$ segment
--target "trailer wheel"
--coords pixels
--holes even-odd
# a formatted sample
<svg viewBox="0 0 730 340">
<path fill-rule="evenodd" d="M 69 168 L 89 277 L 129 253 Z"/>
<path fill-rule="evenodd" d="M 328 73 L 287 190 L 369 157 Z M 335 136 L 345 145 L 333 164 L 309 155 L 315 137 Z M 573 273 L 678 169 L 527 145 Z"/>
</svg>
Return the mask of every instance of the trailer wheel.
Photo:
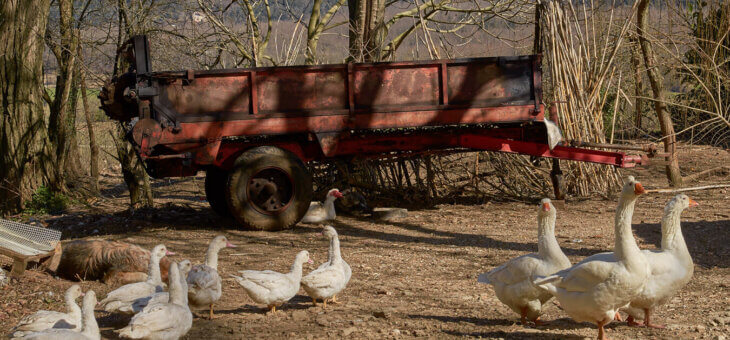
<svg viewBox="0 0 730 340">
<path fill-rule="evenodd" d="M 248 228 L 269 231 L 290 228 L 300 220 L 308 210 L 312 197 L 312 178 L 301 161 L 294 154 L 279 148 L 268 146 L 262 146 L 246 151 L 235 162 L 234 167 L 230 174 L 226 194 L 229 211 L 236 220 Z"/>
<path fill-rule="evenodd" d="M 226 200 L 226 189 L 229 175 L 226 171 L 219 168 L 211 168 L 206 171 L 205 186 L 206 199 L 207 199 L 213 211 L 219 215 L 225 217 L 230 217 L 231 215 Z"/>
</svg>

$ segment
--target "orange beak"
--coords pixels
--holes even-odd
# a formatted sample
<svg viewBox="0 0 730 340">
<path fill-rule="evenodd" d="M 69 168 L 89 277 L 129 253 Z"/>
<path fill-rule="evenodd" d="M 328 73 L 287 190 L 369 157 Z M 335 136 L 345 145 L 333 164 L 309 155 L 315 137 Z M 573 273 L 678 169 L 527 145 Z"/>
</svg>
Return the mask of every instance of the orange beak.
<svg viewBox="0 0 730 340">
<path fill-rule="evenodd" d="M 689 207 L 694 207 L 699 206 L 699 203 L 692 199 L 689 199 Z"/>
<path fill-rule="evenodd" d="M 543 203 L 542 205 L 542 209 L 547 212 L 548 211 L 550 211 L 550 204 L 548 203 Z"/>
<path fill-rule="evenodd" d="M 636 195 L 644 194 L 645 192 L 645 190 L 641 184 L 641 183 L 636 182 L 634 191 Z"/>
</svg>

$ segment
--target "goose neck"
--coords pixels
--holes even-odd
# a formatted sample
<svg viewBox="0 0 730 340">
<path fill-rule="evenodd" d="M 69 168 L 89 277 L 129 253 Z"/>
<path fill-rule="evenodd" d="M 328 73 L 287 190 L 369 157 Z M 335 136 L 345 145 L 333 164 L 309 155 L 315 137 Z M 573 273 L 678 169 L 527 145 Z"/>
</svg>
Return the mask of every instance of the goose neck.
<svg viewBox="0 0 730 340">
<path fill-rule="evenodd" d="M 632 219 L 636 200 L 635 196 L 627 198 L 622 196 L 618 205 L 615 217 L 615 241 L 614 252 L 618 260 L 630 260 L 628 261 L 638 260 L 640 254 L 640 250 L 633 235 L 632 228 Z"/>
<path fill-rule="evenodd" d="M 538 254 L 543 258 L 560 258 L 563 254 L 556 239 L 554 231 L 555 225 L 555 216 L 548 216 L 544 217 L 538 218 Z"/>
<path fill-rule="evenodd" d="M 65 295 L 65 301 L 67 308 L 68 313 L 72 315 L 78 315 L 82 313 L 81 309 L 76 302 L 76 298 L 74 296 L 71 292 L 67 292 Z"/>
<path fill-rule="evenodd" d="M 661 227 L 662 229 L 662 240 L 661 249 L 665 251 L 670 251 L 689 256 L 689 252 L 687 248 L 685 240 L 684 240 L 681 228 L 681 214 L 683 209 L 673 207 L 665 213 L 662 219 Z"/>
<path fill-rule="evenodd" d="M 90 339 L 99 339 L 99 329 L 98 324 L 95 318 L 94 312 L 94 308 L 93 307 L 89 308 L 85 308 L 82 321 L 83 325 L 83 328 L 81 332 L 85 336 Z"/>
<path fill-rule="evenodd" d="M 296 281 L 302 280 L 301 279 L 302 275 L 302 271 L 303 261 L 298 258 L 297 258 L 291 267 L 289 275 L 292 278 Z"/>
<path fill-rule="evenodd" d="M 341 256 L 340 245 L 339 239 L 337 235 L 334 235 L 330 240 L 329 255 L 328 253 L 329 257 L 328 259 L 330 263 L 337 260 L 341 260 Z"/>
<path fill-rule="evenodd" d="M 152 283 L 157 284 L 161 283 L 161 275 L 159 266 L 161 258 L 152 253 L 150 257 L 150 262 L 148 270 L 148 282 Z"/>
<path fill-rule="evenodd" d="M 208 249 L 206 253 L 205 262 L 206 266 L 210 267 L 217 270 L 218 262 L 218 254 L 220 250 L 220 247 L 216 245 L 212 244 L 211 244 Z"/>
<path fill-rule="evenodd" d="M 186 305 L 187 293 L 184 289 L 182 283 L 182 279 L 183 281 L 182 275 L 178 275 L 180 276 L 175 278 L 170 277 L 169 288 L 169 302 L 173 304 L 182 305 Z M 184 286 L 187 288 L 187 285 Z"/>
</svg>

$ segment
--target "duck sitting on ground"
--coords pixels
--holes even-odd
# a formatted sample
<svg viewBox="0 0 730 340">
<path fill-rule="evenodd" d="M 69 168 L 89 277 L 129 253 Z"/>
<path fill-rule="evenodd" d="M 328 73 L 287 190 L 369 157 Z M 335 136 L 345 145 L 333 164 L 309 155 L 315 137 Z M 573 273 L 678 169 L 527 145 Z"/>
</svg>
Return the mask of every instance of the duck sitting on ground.
<svg viewBox="0 0 730 340">
<path fill-rule="evenodd" d="M 192 326 L 192 314 L 187 304 L 187 286 L 185 283 L 185 279 L 181 274 L 178 264 L 172 263 L 169 270 L 170 276 L 169 285 L 170 289 L 168 302 L 154 304 L 150 304 L 132 318 L 129 325 L 118 331 L 119 336 L 123 338 L 136 339 L 178 339 L 186 334 Z"/>
<path fill-rule="evenodd" d="M 308 211 L 302 219 L 301 222 L 306 223 L 320 223 L 333 220 L 336 218 L 336 213 L 334 203 L 337 198 L 342 198 L 343 196 L 341 192 L 337 189 L 330 189 L 327 194 L 324 203 L 318 202 L 311 202 Z"/>
<path fill-rule="evenodd" d="M 219 235 L 214 238 L 210 243 L 205 258 L 205 263 L 194 266 L 187 276 L 188 294 L 189 305 L 197 309 L 209 307 L 209 319 L 213 319 L 213 304 L 220 299 L 222 292 L 221 278 L 218 273 L 218 252 L 224 248 L 233 248 L 236 246 L 231 244 L 225 236 Z"/>
<path fill-rule="evenodd" d="M 637 245 L 632 232 L 631 224 L 636 198 L 645 192 L 641 184 L 630 175 L 620 194 L 614 222 L 615 242 L 614 251 L 615 261 L 608 260 L 601 254 L 594 255 L 569 268 L 544 278 L 538 277 L 534 283 L 556 297 L 561 307 L 570 317 L 579 322 L 592 322 L 598 326 L 598 339 L 605 339 L 604 326 L 614 320 L 619 309 L 629 304 L 641 291 L 650 273 L 649 264 Z"/>
<path fill-rule="evenodd" d="M 22 337 L 14 338 L 12 339 L 41 340 L 98 340 L 101 338 L 97 322 L 95 318 L 94 311 L 97 301 L 94 291 L 88 291 L 85 295 L 82 304 L 82 314 L 83 314 L 81 322 L 82 327 L 80 331 L 68 329 L 49 329 L 44 331 L 31 333 Z"/>
<path fill-rule="evenodd" d="M 135 300 L 149 296 L 157 292 L 162 292 L 163 290 L 159 266 L 160 259 L 165 256 L 175 254 L 168 251 L 164 245 L 161 244 L 154 247 L 151 252 L 148 277 L 147 281 L 128 284 L 118 288 L 107 294 L 106 298 L 100 302 L 100 306 L 107 312 L 115 312 L 120 308 L 126 306 L 131 305 Z"/>
<path fill-rule="evenodd" d="M 327 300 L 331 298 L 333 302 L 336 302 L 336 294 L 340 293 L 346 286 L 351 276 L 351 267 L 341 258 L 340 245 L 338 235 L 335 229 L 331 226 L 325 226 L 322 233 L 330 241 L 328 261 L 324 263 L 318 268 L 302 278 L 301 284 L 304 289 L 312 299 L 315 306 L 317 299 L 323 300 L 324 309 L 326 308 Z"/>
<path fill-rule="evenodd" d="M 75 284 L 66 290 L 65 295 L 65 300 L 67 312 L 62 312 L 42 310 L 22 318 L 15 328 L 11 329 L 11 337 L 21 337 L 28 334 L 54 328 L 59 329 L 69 329 L 77 331 L 81 329 L 82 315 L 82 311 L 76 302 L 77 297 L 84 295 L 80 286 Z"/>
<path fill-rule="evenodd" d="M 127 314 L 135 314 L 140 312 L 148 305 L 169 302 L 169 292 L 157 292 L 149 296 L 137 299 L 132 304 L 123 306 L 118 309 L 119 312 Z M 177 264 L 182 278 L 182 284 L 187 285 L 186 278 L 192 267 L 192 262 L 188 260 L 184 260 Z"/>
<path fill-rule="evenodd" d="M 250 270 L 240 271 L 241 276 L 231 275 L 244 289 L 252 300 L 258 303 L 266 305 L 272 313 L 276 312 L 276 307 L 280 306 L 290 300 L 299 291 L 302 275 L 302 267 L 305 262 L 309 263 L 313 263 L 307 250 L 298 253 L 292 266 L 290 272 L 285 274 L 269 270 L 261 271 Z"/>
<path fill-rule="evenodd" d="M 520 314 L 522 325 L 526 324 L 526 318 L 539 325 L 539 318 L 542 313 L 545 303 L 552 298 L 551 294 L 533 285 L 531 280 L 536 276 L 545 276 L 570 267 L 571 263 L 562 251 L 555 237 L 556 210 L 550 199 L 546 198 L 540 202 L 537 216 L 538 232 L 538 252 L 525 255 L 515 258 L 488 272 L 479 275 L 478 282 L 493 285 L 497 298 L 515 312 Z"/>
<path fill-rule="evenodd" d="M 640 294 L 632 300 L 630 306 L 621 310 L 629 314 L 627 321 L 630 326 L 642 326 L 633 320 L 644 320 L 644 327 L 663 328 L 663 325 L 651 324 L 651 313 L 655 308 L 664 304 L 692 279 L 694 265 L 682 234 L 680 216 L 683 210 L 690 207 L 698 206 L 698 203 L 683 194 L 678 194 L 666 204 L 661 224 L 662 233 L 661 250 L 643 250 L 651 269 L 651 273 Z"/>
</svg>

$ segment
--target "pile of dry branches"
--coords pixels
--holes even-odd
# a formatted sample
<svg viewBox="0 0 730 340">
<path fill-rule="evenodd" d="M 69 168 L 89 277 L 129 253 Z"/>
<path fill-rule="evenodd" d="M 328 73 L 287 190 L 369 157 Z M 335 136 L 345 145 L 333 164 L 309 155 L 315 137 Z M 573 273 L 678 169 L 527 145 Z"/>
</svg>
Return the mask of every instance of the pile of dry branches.
<svg viewBox="0 0 730 340">
<path fill-rule="evenodd" d="M 606 141 L 602 109 L 613 85 L 620 89 L 621 76 L 616 74 L 617 70 L 615 59 L 618 51 L 627 36 L 631 20 L 611 10 L 608 18 L 598 18 L 595 11 L 590 14 L 584 2 L 582 9 L 577 10 L 571 1 L 547 1 L 543 3 L 541 19 L 544 50 L 548 63 L 553 96 L 557 106 L 558 116 L 550 119 L 557 120 L 566 140 L 572 140 L 602 143 Z M 595 193 L 608 193 L 614 191 L 620 184 L 617 171 L 610 167 L 586 163 L 566 162 L 567 168 L 565 182 L 566 190 L 573 195 L 585 196 Z"/>
</svg>

